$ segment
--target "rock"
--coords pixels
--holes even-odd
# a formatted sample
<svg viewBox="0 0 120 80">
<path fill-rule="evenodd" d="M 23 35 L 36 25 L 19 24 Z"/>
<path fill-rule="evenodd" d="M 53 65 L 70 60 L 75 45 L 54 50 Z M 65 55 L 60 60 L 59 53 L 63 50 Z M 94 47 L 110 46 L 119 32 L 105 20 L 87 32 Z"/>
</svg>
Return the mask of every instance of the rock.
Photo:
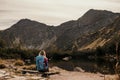
<svg viewBox="0 0 120 80">
<path fill-rule="evenodd" d="M 71 55 L 70 57 L 65 57 L 61 60 L 68 61 L 71 59 Z"/>
<path fill-rule="evenodd" d="M 74 70 L 75 71 L 82 72 L 86 72 L 81 68 L 79 67 L 75 67 Z"/>
<path fill-rule="evenodd" d="M 3 70 L 0 70 L 0 77 L 2 77 L 8 75 L 10 74 Z"/>
<path fill-rule="evenodd" d="M 10 80 L 27 80 L 27 78 L 23 76 L 16 76 L 15 78 L 7 79 Z"/>
<path fill-rule="evenodd" d="M 0 74 L 5 74 L 6 72 L 7 71 L 1 70 L 0 69 Z"/>
</svg>

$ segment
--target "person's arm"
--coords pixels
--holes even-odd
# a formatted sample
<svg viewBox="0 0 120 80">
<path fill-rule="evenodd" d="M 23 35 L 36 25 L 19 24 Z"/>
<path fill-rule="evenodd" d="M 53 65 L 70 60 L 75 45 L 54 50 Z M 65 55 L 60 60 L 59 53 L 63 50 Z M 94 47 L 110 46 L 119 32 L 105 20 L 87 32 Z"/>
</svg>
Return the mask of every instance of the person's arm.
<svg viewBox="0 0 120 80">
<path fill-rule="evenodd" d="M 44 58 L 45 67 L 46 66 L 47 66 L 48 59 L 46 58 Z"/>
</svg>

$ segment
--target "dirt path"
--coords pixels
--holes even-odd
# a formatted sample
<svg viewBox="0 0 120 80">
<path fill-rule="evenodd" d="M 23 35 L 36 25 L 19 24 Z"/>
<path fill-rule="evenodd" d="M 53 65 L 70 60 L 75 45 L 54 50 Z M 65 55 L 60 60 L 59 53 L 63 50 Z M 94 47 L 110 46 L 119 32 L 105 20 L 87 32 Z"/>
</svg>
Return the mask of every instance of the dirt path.
<svg viewBox="0 0 120 80">
<path fill-rule="evenodd" d="M 54 75 L 50 76 L 51 80 L 104 80 L 104 75 L 100 74 L 89 73 L 83 72 L 85 73 L 81 72 L 75 72 L 63 71 L 65 72 L 60 72 L 62 73 L 58 75 Z"/>
<path fill-rule="evenodd" d="M 98 73 L 94 73 L 82 72 L 72 71 L 68 71 L 61 69 L 57 67 L 54 67 L 49 70 L 52 72 L 56 72 L 57 71 L 58 72 L 59 70 L 60 74 L 50 75 L 49 77 L 45 78 L 41 77 L 41 74 L 30 74 L 28 73 L 24 75 L 23 74 L 19 75 L 21 74 L 18 75 L 14 73 L 10 76 L 9 73 L 5 73 L 5 71 L 4 70 L 0 70 L 0 80 L 118 80 L 114 78 L 117 76 L 113 75 L 105 75 L 105 78 L 103 74 Z M 4 76 L 7 74 L 7 75 L 5 78 Z"/>
</svg>

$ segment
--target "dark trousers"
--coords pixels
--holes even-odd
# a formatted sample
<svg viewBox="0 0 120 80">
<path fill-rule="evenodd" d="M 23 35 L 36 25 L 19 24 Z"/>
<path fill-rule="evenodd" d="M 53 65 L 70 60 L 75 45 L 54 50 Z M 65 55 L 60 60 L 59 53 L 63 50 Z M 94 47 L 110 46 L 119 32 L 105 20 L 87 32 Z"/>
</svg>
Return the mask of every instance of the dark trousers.
<svg viewBox="0 0 120 80">
<path fill-rule="evenodd" d="M 39 72 L 49 72 L 49 69 L 45 69 L 43 70 L 39 70 Z"/>
</svg>

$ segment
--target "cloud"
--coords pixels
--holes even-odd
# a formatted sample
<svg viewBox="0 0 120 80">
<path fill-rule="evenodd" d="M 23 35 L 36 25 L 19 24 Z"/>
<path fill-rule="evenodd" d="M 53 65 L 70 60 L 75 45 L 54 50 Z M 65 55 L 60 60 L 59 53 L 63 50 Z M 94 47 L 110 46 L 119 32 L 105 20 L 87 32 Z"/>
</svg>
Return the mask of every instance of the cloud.
<svg viewBox="0 0 120 80">
<path fill-rule="evenodd" d="M 10 12 L 10 10 L 0 10 L 0 13 L 3 13 Z"/>
<path fill-rule="evenodd" d="M 28 18 L 42 22 L 47 24 L 54 25 L 58 25 L 63 22 L 73 19 L 77 19 L 81 16 L 87 11 L 92 8 L 95 9 L 100 9 L 109 10 L 115 12 L 120 12 L 120 1 L 118 0 L 0 0 L 0 29 L 2 25 L 4 28 L 4 29 L 7 28 L 17 21 L 23 18 Z"/>
</svg>

